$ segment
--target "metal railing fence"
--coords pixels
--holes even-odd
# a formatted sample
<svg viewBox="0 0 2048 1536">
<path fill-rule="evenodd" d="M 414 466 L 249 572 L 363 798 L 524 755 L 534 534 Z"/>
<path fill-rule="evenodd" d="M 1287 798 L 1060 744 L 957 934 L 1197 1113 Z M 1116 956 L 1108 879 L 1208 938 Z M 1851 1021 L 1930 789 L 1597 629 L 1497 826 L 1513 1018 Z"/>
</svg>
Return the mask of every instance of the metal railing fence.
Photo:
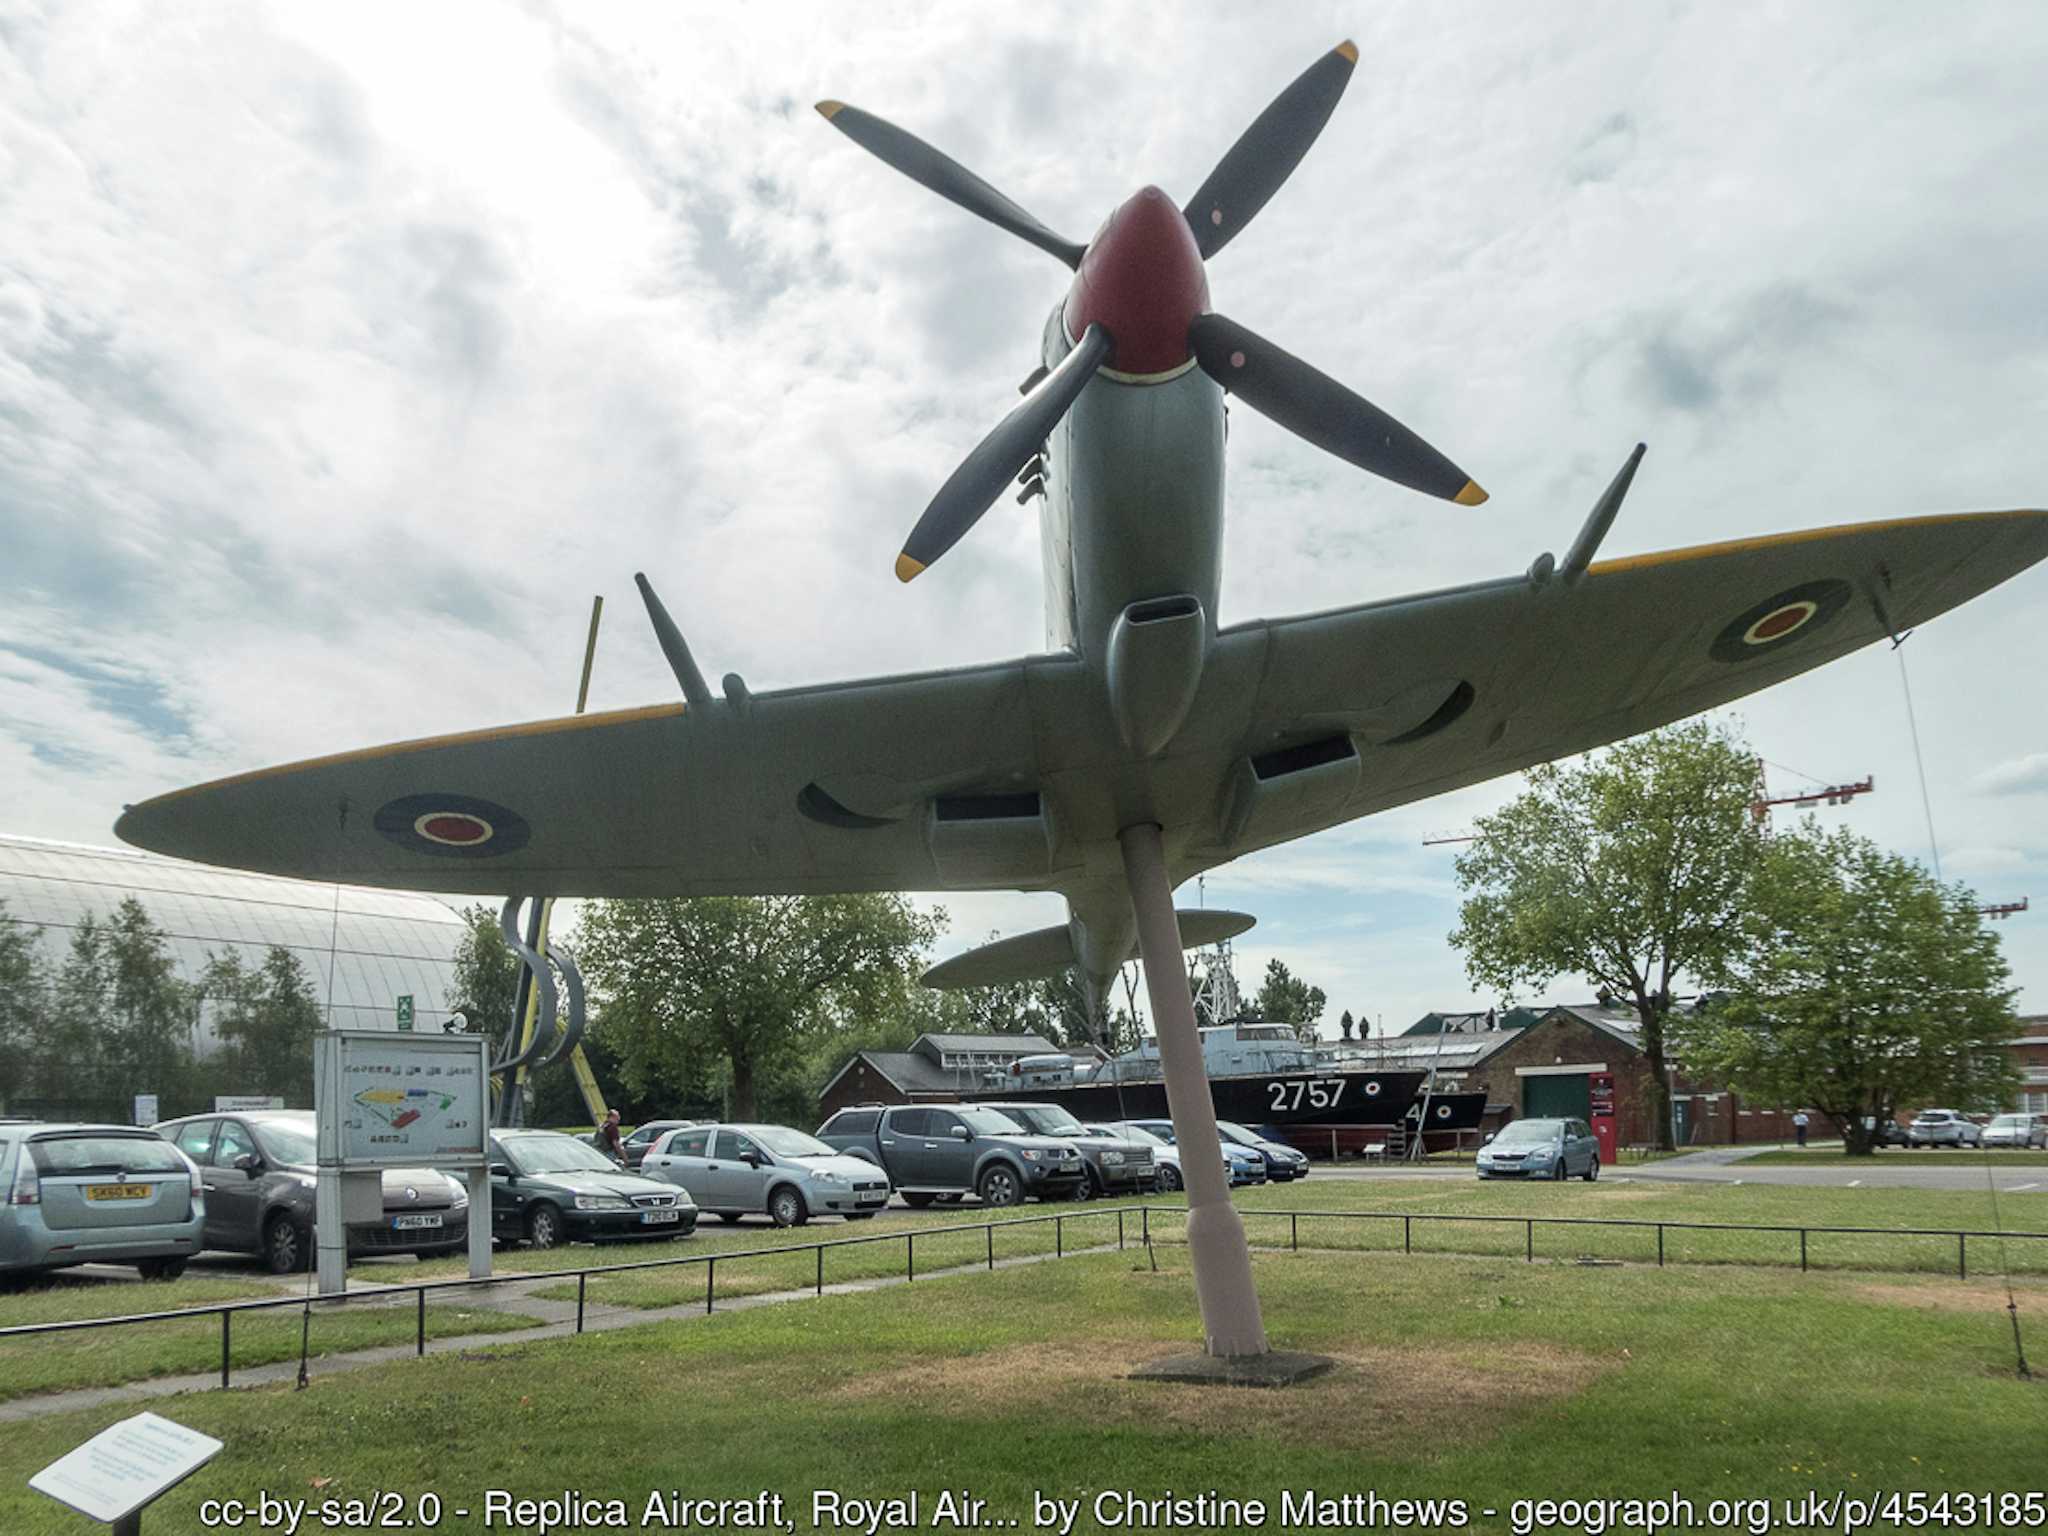
<svg viewBox="0 0 2048 1536">
<path fill-rule="evenodd" d="M 901 1244 L 904 1256 L 903 1279 L 915 1283 L 917 1240 L 984 1233 L 986 1269 L 997 1267 L 996 1231 L 1052 1224 L 1055 1259 L 1068 1255 L 1065 1234 L 1068 1223 L 1115 1220 L 1117 1250 L 1132 1240 L 1128 1218 L 1137 1216 L 1136 1241 L 1148 1248 L 1172 1238 L 1154 1238 L 1154 1219 L 1185 1219 L 1185 1210 L 1148 1205 L 1103 1206 L 977 1223 L 944 1223 L 902 1231 L 741 1250 L 668 1256 L 616 1264 L 415 1282 L 315 1298 L 295 1296 L 0 1328 L 0 1341 L 213 1317 L 220 1319 L 221 1387 L 231 1386 L 233 1318 L 243 1314 L 315 1307 L 326 1313 L 351 1305 L 386 1305 L 409 1293 L 414 1298 L 416 1355 L 426 1354 L 428 1296 L 494 1286 L 576 1281 L 575 1333 L 584 1332 L 589 1279 L 652 1270 L 704 1267 L 704 1312 L 715 1311 L 718 1267 L 808 1253 L 816 1258 L 812 1290 L 824 1295 L 827 1251 Z M 1417 1224 L 1477 1224 L 1523 1228 L 1525 1262 L 1535 1262 L 1537 1228 L 1624 1228 L 1655 1234 L 1655 1265 L 1665 1266 L 1668 1232 L 1713 1232 L 1796 1237 L 1800 1271 L 1809 1270 L 1812 1236 L 1954 1239 L 1958 1279 L 1968 1279 L 1968 1240 L 2048 1241 L 2048 1232 L 1698 1222 L 1634 1218 L 1412 1212 L 1239 1210 L 1246 1222 L 1286 1223 L 1288 1250 L 1300 1251 L 1302 1222 L 1355 1222 L 1400 1224 L 1403 1254 L 1412 1254 Z M 1391 1252 L 1393 1249 L 1315 1249 L 1311 1252 Z M 1107 1235 L 1092 1251 L 1107 1249 Z M 889 1278 L 863 1274 L 861 1281 Z"/>
</svg>

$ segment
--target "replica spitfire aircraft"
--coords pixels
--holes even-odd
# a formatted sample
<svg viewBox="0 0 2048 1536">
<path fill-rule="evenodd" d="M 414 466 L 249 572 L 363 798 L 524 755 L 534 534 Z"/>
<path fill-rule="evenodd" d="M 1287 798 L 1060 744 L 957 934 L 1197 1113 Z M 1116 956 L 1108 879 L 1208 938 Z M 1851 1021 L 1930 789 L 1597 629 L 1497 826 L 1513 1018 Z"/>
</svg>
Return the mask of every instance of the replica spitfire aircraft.
<svg viewBox="0 0 2048 1536">
<path fill-rule="evenodd" d="M 733 675 L 715 696 L 644 577 L 641 592 L 685 701 L 420 740 L 241 775 L 132 806 L 116 829 L 130 843 L 186 858 L 289 875 L 426 890 L 613 897 L 960 889 L 1054 890 L 1068 902 L 1067 925 L 989 945 L 937 967 L 934 985 L 977 985 L 1077 968 L 1097 1000 L 1135 949 L 1170 981 L 1179 950 L 1243 930 L 1247 916 L 1172 912 L 1172 886 L 1250 851 L 1626 737 L 1754 692 L 1932 618 L 2048 555 L 2048 513 L 2025 511 L 1935 517 L 1799 532 L 1596 563 L 1642 450 L 1629 459 L 1566 554 L 1502 579 L 1294 618 L 1218 624 L 1226 393 L 1357 467 L 1468 508 L 1485 494 L 1442 454 L 1356 394 L 1210 307 L 1206 267 L 1279 189 L 1335 109 L 1357 57 L 1348 42 L 1314 63 L 1253 123 L 1183 208 L 1149 186 L 1118 207 L 1086 245 L 1066 239 L 922 140 L 848 105 L 820 103 L 832 125 L 898 171 L 1064 262 L 1076 275 L 1048 319 L 1029 392 L 938 491 L 896 560 L 906 582 L 935 563 L 1014 481 L 1041 499 L 1048 652 L 997 664 L 753 694 Z M 1242 1262 L 1218 1250 L 1200 1289 L 1212 1353 L 1256 1354 L 1263 1343 Z M 1152 994 L 1175 1116 L 1210 1116 L 1184 983 Z M 1188 1176 L 1192 1204 L 1230 1209 L 1215 1178 Z"/>
</svg>

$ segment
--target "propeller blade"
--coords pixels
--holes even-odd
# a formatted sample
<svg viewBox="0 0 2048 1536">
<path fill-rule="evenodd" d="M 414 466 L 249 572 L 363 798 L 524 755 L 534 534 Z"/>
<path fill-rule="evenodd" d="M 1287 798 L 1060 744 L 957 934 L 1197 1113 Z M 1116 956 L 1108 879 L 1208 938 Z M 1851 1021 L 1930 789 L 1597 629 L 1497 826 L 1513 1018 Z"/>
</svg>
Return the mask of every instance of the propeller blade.
<svg viewBox="0 0 2048 1536">
<path fill-rule="evenodd" d="M 1348 388 L 1230 319 L 1210 312 L 1195 319 L 1189 336 L 1200 366 L 1212 379 L 1284 428 L 1346 461 L 1404 486 L 1466 506 L 1483 504 L 1488 495 L 1430 444 Z"/>
<path fill-rule="evenodd" d="M 1205 261 L 1221 249 L 1250 222 L 1289 177 L 1319 135 L 1346 88 L 1358 56 L 1356 46 L 1347 40 L 1317 61 L 1279 94 L 1232 146 L 1183 210 Z"/>
<path fill-rule="evenodd" d="M 1032 458 L 1112 351 L 1111 337 L 1099 325 L 1090 325 L 1071 352 L 966 458 L 943 485 L 915 526 L 895 564 L 898 579 L 907 583 L 949 550 L 981 517 L 1027 461 Z"/>
<path fill-rule="evenodd" d="M 835 127 L 885 163 L 943 197 L 1061 259 L 1070 268 L 1078 268 L 1086 247 L 1061 237 L 986 182 L 932 146 L 883 119 L 842 103 L 828 100 L 817 103 L 815 108 Z"/>
</svg>

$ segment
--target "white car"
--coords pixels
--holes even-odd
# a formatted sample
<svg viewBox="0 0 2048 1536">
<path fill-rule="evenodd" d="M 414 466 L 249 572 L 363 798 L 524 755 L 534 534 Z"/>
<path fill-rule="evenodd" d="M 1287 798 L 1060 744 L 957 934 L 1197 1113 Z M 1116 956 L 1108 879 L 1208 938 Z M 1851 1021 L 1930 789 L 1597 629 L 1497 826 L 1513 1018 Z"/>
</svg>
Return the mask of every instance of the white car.
<svg viewBox="0 0 2048 1536">
<path fill-rule="evenodd" d="M 1982 1132 L 1980 1127 L 1953 1109 L 1930 1108 L 1922 1110 L 1910 1124 L 1908 1132 L 1909 1144 L 1915 1146 L 1975 1146 L 1981 1144 Z"/>
<path fill-rule="evenodd" d="M 670 1130 L 657 1139 L 641 1163 L 641 1175 L 685 1188 L 701 1211 L 734 1223 L 744 1214 L 766 1213 L 779 1227 L 801 1225 L 814 1215 L 836 1214 L 850 1220 L 866 1219 L 885 1206 L 891 1193 L 887 1175 L 874 1164 L 846 1154 L 804 1132 L 768 1124 L 708 1124 Z"/>
<path fill-rule="evenodd" d="M 1158 1188 L 1165 1192 L 1177 1191 L 1184 1186 L 1179 1149 L 1175 1143 L 1172 1122 L 1168 1120 L 1111 1122 L 1112 1129 L 1137 1136 L 1148 1135 L 1160 1143 L 1172 1157 L 1163 1156 L 1159 1147 L 1153 1149 Z M 1267 1183 L 1266 1161 L 1260 1154 L 1222 1139 L 1219 1132 L 1219 1141 L 1229 1185 L 1233 1187 Z"/>
<path fill-rule="evenodd" d="M 1981 1144 L 1986 1147 L 2002 1146 L 2020 1148 L 2048 1147 L 2048 1117 L 2024 1113 L 2007 1113 L 1996 1116 L 1983 1130 Z"/>
</svg>

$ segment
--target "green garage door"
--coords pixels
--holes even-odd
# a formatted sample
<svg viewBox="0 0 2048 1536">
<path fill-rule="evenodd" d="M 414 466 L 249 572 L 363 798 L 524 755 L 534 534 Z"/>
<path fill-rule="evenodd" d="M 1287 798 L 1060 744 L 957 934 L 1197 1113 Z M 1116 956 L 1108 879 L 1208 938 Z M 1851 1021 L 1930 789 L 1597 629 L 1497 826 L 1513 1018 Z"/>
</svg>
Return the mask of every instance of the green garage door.
<svg viewBox="0 0 2048 1536">
<path fill-rule="evenodd" d="M 1590 1118 L 1590 1081 L 1587 1073 L 1563 1073 L 1552 1075 L 1531 1075 L 1523 1079 L 1524 1118 Z"/>
</svg>

